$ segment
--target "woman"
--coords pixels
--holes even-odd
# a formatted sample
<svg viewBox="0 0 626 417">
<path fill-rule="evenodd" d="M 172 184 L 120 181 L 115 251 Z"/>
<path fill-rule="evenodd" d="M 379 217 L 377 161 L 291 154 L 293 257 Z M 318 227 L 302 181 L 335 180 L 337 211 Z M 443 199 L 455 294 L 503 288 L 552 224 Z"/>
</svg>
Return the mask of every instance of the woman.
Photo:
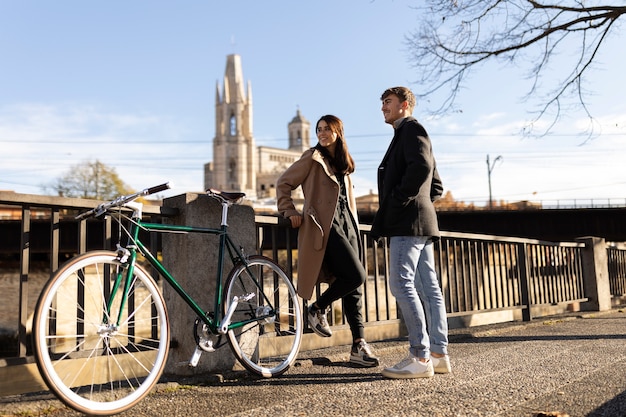
<svg viewBox="0 0 626 417">
<path fill-rule="evenodd" d="M 344 313 L 351 330 L 353 341 L 350 358 L 351 363 L 368 367 L 377 366 L 379 362 L 364 339 L 364 329 L 361 311 L 362 299 L 361 287 L 367 276 L 360 260 L 360 243 L 358 234 L 356 204 L 350 175 L 354 170 L 354 162 L 348 151 L 344 136 L 342 120 L 332 115 L 324 115 L 316 123 L 316 133 L 319 141 L 316 146 L 304 152 L 302 156 L 281 175 L 277 182 L 277 202 L 279 213 L 290 220 L 292 227 L 299 228 L 298 239 L 298 294 L 309 301 L 318 282 L 330 282 L 329 286 L 308 309 L 308 321 L 314 332 L 323 337 L 330 337 L 332 333 L 327 320 L 327 311 L 333 301 L 342 299 Z M 293 204 L 292 191 L 301 186 L 304 196 L 303 213 L 298 212 Z"/>
</svg>

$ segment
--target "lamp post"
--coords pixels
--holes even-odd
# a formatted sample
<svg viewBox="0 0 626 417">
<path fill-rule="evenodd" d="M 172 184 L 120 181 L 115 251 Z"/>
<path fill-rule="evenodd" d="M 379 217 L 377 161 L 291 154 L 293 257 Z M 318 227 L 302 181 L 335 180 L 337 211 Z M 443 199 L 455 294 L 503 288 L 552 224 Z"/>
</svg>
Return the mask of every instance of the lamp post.
<svg viewBox="0 0 626 417">
<path fill-rule="evenodd" d="M 490 161 L 489 154 L 487 154 L 486 160 L 488 171 L 488 175 L 489 197 L 489 208 L 491 211 L 493 204 L 492 195 L 491 178 L 491 174 L 495 165 L 495 164 L 498 160 L 502 160 L 502 156 L 500 155 L 495 158 L 491 164 Z"/>
</svg>

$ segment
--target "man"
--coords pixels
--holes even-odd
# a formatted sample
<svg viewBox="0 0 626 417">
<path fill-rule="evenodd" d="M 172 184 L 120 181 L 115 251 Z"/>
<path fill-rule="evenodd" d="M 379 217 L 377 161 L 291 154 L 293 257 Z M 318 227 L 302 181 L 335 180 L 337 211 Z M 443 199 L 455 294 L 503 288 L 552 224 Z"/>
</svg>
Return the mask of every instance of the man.
<svg viewBox="0 0 626 417">
<path fill-rule="evenodd" d="M 449 373 L 451 369 L 447 350 L 448 340 L 448 330 L 445 304 L 435 270 L 433 242 L 440 235 L 433 201 L 441 196 L 443 189 L 432 150 L 431 142 L 425 129 L 412 115 L 416 102 L 414 94 L 407 87 L 394 87 L 386 90 L 382 95 L 382 111 L 386 122 L 394 127 L 394 136 L 378 169 L 379 209 L 373 222 L 371 233 L 373 238 L 384 236 L 389 238 L 390 288 L 401 310 L 408 332 L 410 346 L 408 356 L 397 364 L 382 371 L 383 376 L 390 378 L 410 378 L 431 377 L 436 373 Z"/>
</svg>

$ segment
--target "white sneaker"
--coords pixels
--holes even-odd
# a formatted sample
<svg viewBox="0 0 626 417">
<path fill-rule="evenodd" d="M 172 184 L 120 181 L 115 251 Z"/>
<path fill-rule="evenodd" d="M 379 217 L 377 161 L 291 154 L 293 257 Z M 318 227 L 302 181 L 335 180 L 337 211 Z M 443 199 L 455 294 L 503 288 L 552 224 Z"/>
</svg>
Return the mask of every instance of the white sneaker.
<svg viewBox="0 0 626 417">
<path fill-rule="evenodd" d="M 407 357 L 397 364 L 389 368 L 385 368 L 382 372 L 383 377 L 400 379 L 417 378 L 428 378 L 433 376 L 434 374 L 433 364 L 431 360 L 424 362 L 419 361 L 418 358 L 409 353 Z"/>
<path fill-rule="evenodd" d="M 351 349 L 351 353 L 349 361 L 350 363 L 359 365 L 365 367 L 373 367 L 379 365 L 379 360 L 372 352 L 370 347 L 365 340 L 362 340 L 358 343 L 353 345 Z"/>
<path fill-rule="evenodd" d="M 311 305 L 308 310 L 308 317 L 309 325 L 314 332 L 318 335 L 322 337 L 332 337 L 332 331 L 329 325 L 327 318 L 327 309 L 323 311 L 315 308 Z"/>
<path fill-rule="evenodd" d="M 443 374 L 452 372 L 451 371 L 451 367 L 449 357 L 447 354 L 446 356 L 445 356 L 441 358 L 437 358 L 432 356 L 430 357 L 431 361 L 433 364 L 434 372 L 438 374 Z"/>
</svg>

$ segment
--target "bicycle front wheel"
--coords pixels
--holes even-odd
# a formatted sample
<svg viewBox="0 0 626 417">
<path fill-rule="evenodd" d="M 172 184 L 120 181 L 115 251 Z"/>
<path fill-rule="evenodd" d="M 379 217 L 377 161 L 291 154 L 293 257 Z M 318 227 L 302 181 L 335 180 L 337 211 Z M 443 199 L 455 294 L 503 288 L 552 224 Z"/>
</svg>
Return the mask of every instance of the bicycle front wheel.
<svg viewBox="0 0 626 417">
<path fill-rule="evenodd" d="M 238 263 L 229 274 L 225 284 L 224 315 L 237 296 L 238 301 L 231 320 L 230 329 L 227 334 L 229 343 L 237 359 L 247 370 L 264 377 L 271 377 L 283 374 L 295 360 L 299 351 L 302 336 L 303 322 L 299 300 L 292 284 L 283 270 L 270 259 L 259 255 L 249 256 L 247 263 Z"/>
<path fill-rule="evenodd" d="M 50 389 L 69 407 L 88 415 L 109 415 L 125 411 L 141 400 L 158 381 L 165 364 L 169 348 L 169 326 L 165 303 L 155 282 L 142 267 L 136 265 L 126 284 L 128 265 L 119 261 L 115 252 L 93 251 L 76 257 L 57 271 L 43 289 L 35 310 L 33 325 L 34 353 L 40 373 Z M 126 286 L 129 294 L 123 297 Z"/>
</svg>

